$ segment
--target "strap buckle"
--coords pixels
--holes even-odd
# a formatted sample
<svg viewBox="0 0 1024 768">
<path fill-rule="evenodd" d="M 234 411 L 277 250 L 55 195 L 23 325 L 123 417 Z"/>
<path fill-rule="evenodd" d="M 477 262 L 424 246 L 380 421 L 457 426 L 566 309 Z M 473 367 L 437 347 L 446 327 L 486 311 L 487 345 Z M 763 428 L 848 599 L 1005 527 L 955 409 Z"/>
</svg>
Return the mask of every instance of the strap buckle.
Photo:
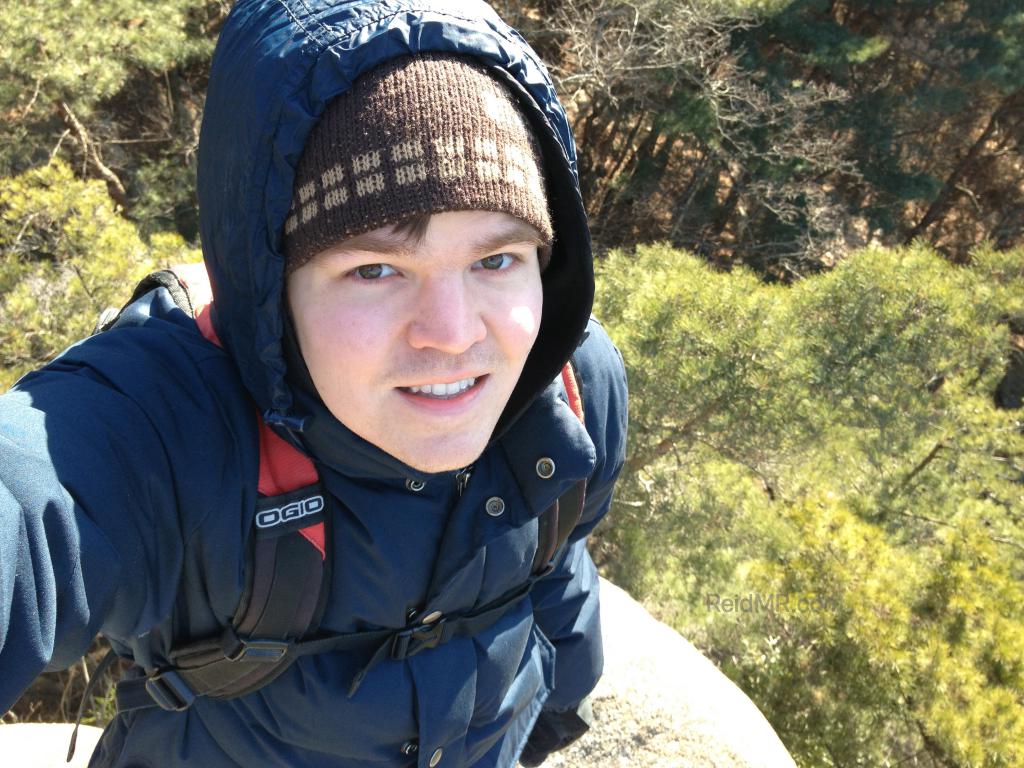
<svg viewBox="0 0 1024 768">
<path fill-rule="evenodd" d="M 446 618 L 442 617 L 429 624 L 423 624 L 396 632 L 392 642 L 390 658 L 400 660 L 412 656 L 425 649 L 435 647 L 443 641 L 443 632 L 446 626 Z"/>
<path fill-rule="evenodd" d="M 146 677 L 145 688 L 149 695 L 160 708 L 169 711 L 182 711 L 187 709 L 194 703 L 196 697 L 189 687 L 173 669 L 168 669 Z"/>
<path fill-rule="evenodd" d="M 251 662 L 276 663 L 286 655 L 292 647 L 290 643 L 276 640 L 253 638 L 243 638 L 239 636 L 229 624 L 221 635 L 221 649 L 225 657 L 232 662 L 242 661 Z"/>
<path fill-rule="evenodd" d="M 239 638 L 238 646 L 225 656 L 232 662 L 240 661 L 270 663 L 275 663 L 285 656 L 289 652 L 290 643 L 268 640 L 252 639 L 248 640 Z"/>
</svg>

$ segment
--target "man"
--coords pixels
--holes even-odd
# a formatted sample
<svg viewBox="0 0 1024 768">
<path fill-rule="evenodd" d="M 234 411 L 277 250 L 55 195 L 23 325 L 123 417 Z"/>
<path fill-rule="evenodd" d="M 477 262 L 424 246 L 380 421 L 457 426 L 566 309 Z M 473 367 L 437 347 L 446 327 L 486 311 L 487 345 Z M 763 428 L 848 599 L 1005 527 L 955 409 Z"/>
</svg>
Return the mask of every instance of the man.
<svg viewBox="0 0 1024 768">
<path fill-rule="evenodd" d="M 517 34 L 479 1 L 253 2 L 236 3 L 220 35 L 205 108 L 198 176 L 203 252 L 215 299 L 195 320 L 177 306 L 172 284 L 142 293 L 105 332 L 75 346 L 0 398 L 0 706 L 7 707 L 42 668 L 72 664 L 99 630 L 136 668 L 90 766 L 489 766 L 536 765 L 587 729 L 587 698 L 601 671 L 597 578 L 584 539 L 605 513 L 624 457 L 627 394 L 621 358 L 590 313 L 594 279 L 569 127 L 543 67 Z M 218 677 L 277 645 L 243 633 L 261 580 L 302 606 L 318 593 L 316 618 L 292 634 L 337 644 L 292 658 L 248 687 Z M 324 558 L 321 592 L 291 588 L 307 575 L 253 568 L 266 538 L 322 513 L 329 508 L 318 534 L 300 530 Z M 545 569 L 533 570 L 550 510 L 586 480 L 585 503 L 569 538 Z M 227 636 L 232 648 L 215 649 L 218 687 L 185 675 L 191 643 Z M 271 442 L 296 455 L 317 491 L 280 487 L 267 459 Z M 572 380 L 582 389 L 582 413 L 572 409 Z"/>
</svg>

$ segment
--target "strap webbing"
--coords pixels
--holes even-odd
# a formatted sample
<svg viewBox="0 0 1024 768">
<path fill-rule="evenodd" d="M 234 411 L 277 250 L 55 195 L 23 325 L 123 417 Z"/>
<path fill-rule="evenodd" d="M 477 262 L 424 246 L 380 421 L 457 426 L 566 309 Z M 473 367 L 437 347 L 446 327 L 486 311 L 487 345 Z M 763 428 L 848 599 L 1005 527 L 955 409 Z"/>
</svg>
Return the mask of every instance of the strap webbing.
<svg viewBox="0 0 1024 768">
<path fill-rule="evenodd" d="M 571 359 L 563 367 L 561 374 L 566 391 L 570 407 L 582 423 L 585 423 L 585 415 L 583 407 L 582 394 L 582 390 L 578 375 Z"/>
<path fill-rule="evenodd" d="M 107 670 L 118 658 L 116 653 L 111 647 L 105 655 L 89 680 L 83 693 L 76 716 L 75 725 L 71 737 L 66 762 L 70 762 L 73 758 L 76 747 L 79 728 L 86 706 L 91 697 L 96 684 L 103 676 Z"/>
<path fill-rule="evenodd" d="M 169 710 L 182 710 L 191 706 L 198 690 L 214 689 L 204 694 L 216 698 L 229 698 L 215 687 L 221 678 L 224 661 L 237 665 L 235 678 L 262 668 L 276 671 L 275 677 L 299 657 L 329 651 L 361 651 L 369 654 L 369 658 L 350 683 L 349 696 L 354 695 L 369 672 L 386 658 L 402 660 L 458 637 L 476 636 L 492 625 L 513 606 L 526 597 L 536 580 L 535 576 L 512 592 L 470 613 L 452 617 L 442 617 L 433 622 L 410 625 L 401 629 L 383 629 L 331 635 L 311 639 L 286 642 L 241 639 L 229 626 L 218 640 L 206 641 L 202 650 L 196 643 L 191 658 L 181 658 L 178 666 L 145 677 L 122 680 L 117 687 L 117 702 L 119 711 L 159 706 Z M 252 690 L 270 681 L 261 680 Z M 199 662 L 195 667 L 183 666 Z"/>
</svg>

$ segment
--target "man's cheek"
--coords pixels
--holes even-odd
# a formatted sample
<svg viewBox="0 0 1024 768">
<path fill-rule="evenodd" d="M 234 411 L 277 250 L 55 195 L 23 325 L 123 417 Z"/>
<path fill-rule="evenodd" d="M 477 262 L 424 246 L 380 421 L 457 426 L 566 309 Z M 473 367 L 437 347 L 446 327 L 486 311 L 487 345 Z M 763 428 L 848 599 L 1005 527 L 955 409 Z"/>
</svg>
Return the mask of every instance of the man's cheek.
<svg viewBox="0 0 1024 768">
<path fill-rule="evenodd" d="M 512 308 L 509 313 L 509 319 L 512 325 L 516 327 L 522 334 L 532 339 L 536 336 L 539 326 L 539 312 L 531 306 L 524 304 Z"/>
<path fill-rule="evenodd" d="M 356 317 L 328 314 L 320 317 L 319 326 L 311 332 L 315 339 L 314 352 L 318 366 L 324 375 L 350 377 L 355 373 L 364 370 L 370 360 L 371 352 L 375 347 L 373 339 L 380 337 L 366 324 L 360 323 Z"/>
</svg>

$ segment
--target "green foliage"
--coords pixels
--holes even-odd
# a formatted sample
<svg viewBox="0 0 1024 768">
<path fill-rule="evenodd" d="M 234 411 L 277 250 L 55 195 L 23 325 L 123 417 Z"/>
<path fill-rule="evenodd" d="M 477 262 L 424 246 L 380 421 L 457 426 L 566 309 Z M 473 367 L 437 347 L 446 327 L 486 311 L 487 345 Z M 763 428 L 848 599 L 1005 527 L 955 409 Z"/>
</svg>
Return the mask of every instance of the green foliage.
<svg viewBox="0 0 1024 768">
<path fill-rule="evenodd" d="M 1024 316 L 1024 253 L 977 249 L 972 267 L 953 267 L 924 247 L 857 252 L 831 272 L 784 287 L 762 284 L 743 270 L 720 274 L 686 253 L 660 245 L 613 253 L 601 264 L 597 312 L 624 354 L 631 384 L 631 448 L 610 523 L 601 532 L 609 574 L 658 606 L 658 612 L 715 659 L 757 701 L 802 766 L 895 765 L 1016 766 L 1024 760 L 1024 430 L 1017 414 L 995 408 L 991 394 L 1002 373 L 1009 344 L 1007 318 Z"/>
<path fill-rule="evenodd" d="M 993 313 L 998 313 L 1001 319 L 1015 319 L 1024 323 L 1024 261 L 1021 260 L 1019 251 L 1000 251 L 986 244 L 972 252 L 972 270 L 983 276 L 983 280 L 991 292 L 989 299 Z"/>
<path fill-rule="evenodd" d="M 859 183 L 846 187 L 849 207 L 866 215 L 873 229 L 912 240 L 933 226 L 932 242 L 946 241 L 964 254 L 981 239 L 1006 230 L 1001 218 L 1020 197 L 1019 187 L 997 179 L 1005 174 L 1018 176 L 1003 159 L 1019 133 L 1021 86 L 1024 80 L 1024 21 L 1016 4 L 987 0 L 943 0 L 939 2 L 874 2 L 840 4 L 811 0 L 795 0 L 779 13 L 765 17 L 765 23 L 741 36 L 745 46 L 744 62 L 755 71 L 771 71 L 781 89 L 795 78 L 835 84 L 847 91 L 848 99 L 831 111 L 826 121 L 836 134 L 850 137 L 849 157 L 855 164 Z M 1003 191 L 986 194 L 987 204 L 972 194 L 951 195 L 958 189 L 997 186 Z M 1008 152 L 1019 158 L 1019 147 Z M 1019 231 L 1008 242 L 1019 242 Z"/>
<path fill-rule="evenodd" d="M 723 272 L 663 244 L 612 252 L 601 265 L 598 313 L 626 356 L 631 386 L 631 448 L 612 514 L 601 531 L 605 568 L 715 658 L 757 701 L 802 765 L 1013 766 L 1024 764 L 1024 593 L 1024 434 L 1019 414 L 994 408 L 992 394 L 1011 352 L 1008 330 L 1024 328 L 1024 251 L 1007 249 L 1022 242 L 1020 141 L 1024 72 L 1024 13 L 1003 0 L 868 0 L 593 1 L 503 4 L 562 77 L 562 93 L 574 116 L 584 194 L 602 245 L 670 237 L 724 263 L 740 260 L 797 283 L 769 286 L 745 268 Z M 154 267 L 198 259 L 177 234 L 195 239 L 194 160 L 206 73 L 216 32 L 229 4 L 221 0 L 33 0 L 0 7 L 0 391 L 90 331 L 101 309 L 123 303 L 137 279 Z M 863 242 L 897 243 L 925 236 L 971 264 L 953 268 L 925 247 L 862 250 L 825 275 L 799 280 L 808 263 L 846 256 L 841 234 L 863 223 Z"/>
<path fill-rule="evenodd" d="M 120 207 L 148 233 L 174 228 L 190 239 L 195 239 L 194 162 L 203 91 L 217 27 L 229 5 L 219 0 L 104 0 L 100 2 L 33 0 L 0 6 L 0 160 L 0 176 L 12 176 L 47 163 L 53 157 L 63 158 L 82 178 L 104 178 Z"/>
<path fill-rule="evenodd" d="M 58 162 L 5 180 L 0 190 L 0 392 L 22 374 L 42 364 L 62 349 L 91 333 L 99 313 L 108 306 L 122 306 L 137 281 L 158 266 L 197 260 L 198 254 L 187 247 L 178 235 L 163 233 L 143 242 L 134 225 L 117 212 L 103 183 L 77 181 L 66 165 Z"/>
<path fill-rule="evenodd" d="M 0 12 L 0 109 L 24 107 L 33 96 L 46 102 L 64 99 L 80 110 L 80 117 L 88 117 L 96 104 L 120 91 L 134 71 L 141 69 L 161 72 L 190 57 L 209 55 L 211 42 L 195 34 L 194 22 L 197 10 L 206 4 L 193 0 L 103 0 L 99 2 L 80 0 L 32 0 L 6 5 Z"/>
</svg>

